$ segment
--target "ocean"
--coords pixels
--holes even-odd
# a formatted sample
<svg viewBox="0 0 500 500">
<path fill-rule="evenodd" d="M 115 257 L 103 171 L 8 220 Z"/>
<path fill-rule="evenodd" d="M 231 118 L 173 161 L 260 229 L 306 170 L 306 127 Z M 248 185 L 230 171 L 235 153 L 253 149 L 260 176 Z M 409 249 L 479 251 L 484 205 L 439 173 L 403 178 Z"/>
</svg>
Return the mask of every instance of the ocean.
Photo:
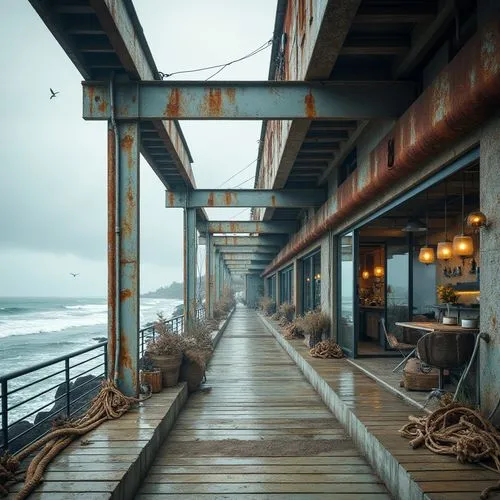
<svg viewBox="0 0 500 500">
<path fill-rule="evenodd" d="M 15 371 L 26 368 L 93 345 L 107 337 L 107 300 L 102 298 L 13 298 L 0 297 L 0 376 Z M 170 318 L 175 309 L 183 301 L 174 299 L 141 298 L 140 307 L 140 324 L 143 326 L 155 320 L 158 312 L 162 312 L 165 318 Z M 21 394 L 15 394 L 9 400 L 9 407 L 23 398 L 27 398 L 45 388 L 42 383 L 36 383 L 33 387 L 24 389 Z M 20 416 L 28 410 L 41 406 L 40 398 L 20 408 L 9 417 Z M 23 385 L 31 382 L 56 369 L 46 370 L 22 377 Z M 9 391 L 19 385 L 20 380 L 10 382 Z M 42 397 L 48 400 L 53 397 L 54 389 Z M 62 377 L 49 380 L 52 385 Z"/>
</svg>

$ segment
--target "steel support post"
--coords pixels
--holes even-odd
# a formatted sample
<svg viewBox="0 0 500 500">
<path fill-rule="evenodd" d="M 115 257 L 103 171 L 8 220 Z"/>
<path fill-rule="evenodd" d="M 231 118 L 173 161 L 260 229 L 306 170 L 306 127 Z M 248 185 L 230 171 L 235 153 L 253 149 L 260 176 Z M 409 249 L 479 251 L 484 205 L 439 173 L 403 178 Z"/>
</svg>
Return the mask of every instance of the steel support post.
<svg viewBox="0 0 500 500">
<path fill-rule="evenodd" d="M 216 301 L 219 301 L 220 297 L 220 272 L 221 256 L 220 252 L 217 251 L 214 245 L 214 296 Z"/>
<path fill-rule="evenodd" d="M 280 272 L 278 271 L 276 271 L 276 277 L 275 283 L 276 290 L 275 288 L 275 293 L 276 311 L 279 307 L 281 302 L 280 299 Z"/>
<path fill-rule="evenodd" d="M 117 125 L 111 120 L 108 127 L 108 346 L 108 372 L 123 393 L 128 396 L 136 397 L 139 392 L 138 369 L 139 322 L 139 147 L 139 122 L 122 122 Z"/>
<path fill-rule="evenodd" d="M 213 245 L 211 241 L 211 234 L 207 232 L 206 236 L 205 255 L 205 311 L 207 319 L 213 317 L 213 258 Z"/>
<path fill-rule="evenodd" d="M 191 208 L 186 208 L 184 211 L 184 315 L 185 325 L 191 324 L 196 318 L 196 311 L 197 303 L 196 298 L 197 278 L 197 241 L 196 218 L 196 210 Z"/>
</svg>

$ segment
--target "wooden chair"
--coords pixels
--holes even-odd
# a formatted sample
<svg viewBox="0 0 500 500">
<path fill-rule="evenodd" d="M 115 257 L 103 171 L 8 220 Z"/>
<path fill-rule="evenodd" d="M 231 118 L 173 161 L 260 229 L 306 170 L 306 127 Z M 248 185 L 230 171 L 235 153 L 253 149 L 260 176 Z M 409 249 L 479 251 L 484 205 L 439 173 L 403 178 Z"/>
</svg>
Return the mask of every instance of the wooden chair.
<svg viewBox="0 0 500 500">
<path fill-rule="evenodd" d="M 380 320 L 384 333 L 386 339 L 389 345 L 392 349 L 398 350 L 403 357 L 403 360 L 391 371 L 396 372 L 399 368 L 405 364 L 407 360 L 411 358 L 415 354 L 417 345 L 400 342 L 396 336 L 392 334 L 387 331 L 384 318 L 380 319 Z"/>
<path fill-rule="evenodd" d="M 472 355 L 476 338 L 475 334 L 468 332 L 430 332 L 422 337 L 417 344 L 417 356 L 427 365 L 435 367 L 439 369 L 439 390 L 444 389 L 443 371 L 446 369 L 454 369 L 463 367 L 470 359 Z"/>
</svg>

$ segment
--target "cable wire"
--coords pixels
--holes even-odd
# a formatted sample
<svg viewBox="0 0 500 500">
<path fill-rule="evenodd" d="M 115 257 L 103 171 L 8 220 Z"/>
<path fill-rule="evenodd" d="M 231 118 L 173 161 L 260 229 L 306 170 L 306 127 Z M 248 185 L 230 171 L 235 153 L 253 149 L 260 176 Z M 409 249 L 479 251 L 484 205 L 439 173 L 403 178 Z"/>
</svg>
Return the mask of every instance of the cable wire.
<svg viewBox="0 0 500 500">
<path fill-rule="evenodd" d="M 159 77 L 163 80 L 170 77 L 174 75 L 192 73 L 210 70 L 213 69 L 218 69 L 215 73 L 209 76 L 206 80 L 209 80 L 228 66 L 238 62 L 242 61 L 251 57 L 266 49 L 272 45 L 273 39 L 271 38 L 257 48 L 252 51 L 244 56 L 230 61 L 226 63 L 215 65 L 199 68 L 187 70 L 183 70 L 170 73 L 159 72 Z"/>
<path fill-rule="evenodd" d="M 219 185 L 216 189 L 220 188 L 221 187 L 239 174 L 241 173 L 250 167 L 255 163 L 257 162 L 257 158 L 250 163 L 234 174 Z"/>
<path fill-rule="evenodd" d="M 235 189 L 241 186 L 247 182 L 254 179 L 254 175 L 252 175 L 252 176 L 239 184 L 234 187 L 233 189 Z"/>
<path fill-rule="evenodd" d="M 244 208 L 244 209 L 238 212 L 229 218 L 230 220 L 233 219 L 247 210 L 249 210 L 249 208 Z"/>
</svg>

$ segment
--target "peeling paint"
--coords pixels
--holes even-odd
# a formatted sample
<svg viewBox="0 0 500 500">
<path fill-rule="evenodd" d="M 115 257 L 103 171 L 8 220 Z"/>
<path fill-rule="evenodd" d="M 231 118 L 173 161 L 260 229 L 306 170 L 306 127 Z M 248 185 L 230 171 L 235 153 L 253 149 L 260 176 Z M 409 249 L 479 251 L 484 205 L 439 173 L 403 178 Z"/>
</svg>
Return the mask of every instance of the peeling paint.
<svg viewBox="0 0 500 500">
<path fill-rule="evenodd" d="M 164 113 L 166 117 L 173 118 L 181 116 L 182 112 L 181 99 L 182 99 L 180 89 L 178 88 L 173 88 L 169 95 L 167 104 Z"/>
</svg>

